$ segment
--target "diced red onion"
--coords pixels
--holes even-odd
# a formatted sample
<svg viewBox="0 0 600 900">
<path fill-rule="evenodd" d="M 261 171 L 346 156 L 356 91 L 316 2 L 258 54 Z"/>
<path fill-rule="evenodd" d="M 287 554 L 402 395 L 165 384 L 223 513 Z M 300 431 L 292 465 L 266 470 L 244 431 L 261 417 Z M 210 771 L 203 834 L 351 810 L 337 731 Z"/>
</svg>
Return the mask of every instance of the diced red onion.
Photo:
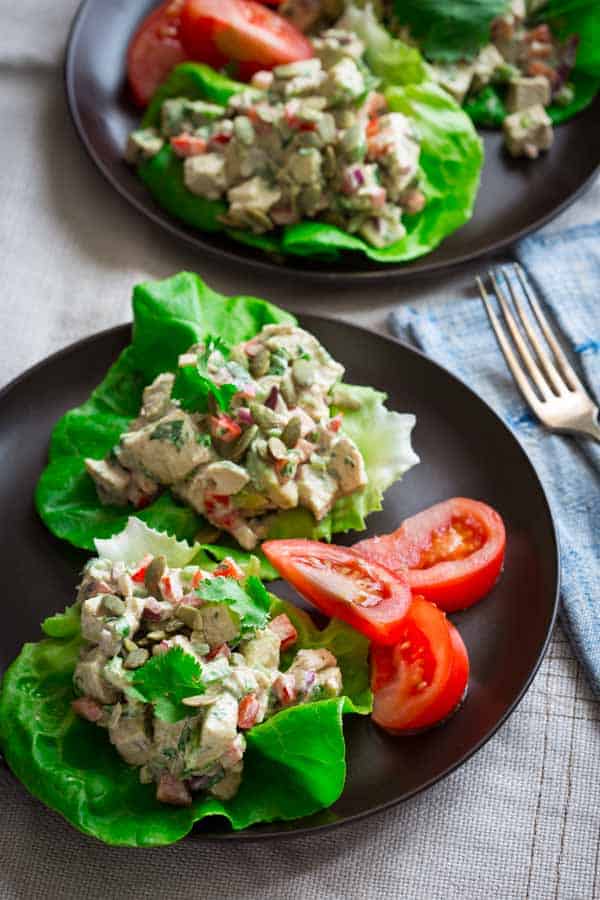
<svg viewBox="0 0 600 900">
<path fill-rule="evenodd" d="M 279 392 L 277 387 L 274 384 L 264 404 L 268 409 L 274 410 L 277 404 L 277 401 L 279 396 Z"/>
<path fill-rule="evenodd" d="M 237 417 L 239 422 L 246 425 L 252 425 L 254 420 L 251 411 L 246 407 L 240 407 L 237 411 Z"/>
</svg>

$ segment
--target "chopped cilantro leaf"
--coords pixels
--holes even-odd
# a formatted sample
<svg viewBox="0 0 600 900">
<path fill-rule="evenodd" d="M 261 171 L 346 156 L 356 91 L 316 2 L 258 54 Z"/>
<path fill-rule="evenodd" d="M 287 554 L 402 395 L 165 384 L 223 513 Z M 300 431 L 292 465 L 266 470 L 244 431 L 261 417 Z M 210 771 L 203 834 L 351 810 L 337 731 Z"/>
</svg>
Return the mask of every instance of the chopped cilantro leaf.
<svg viewBox="0 0 600 900">
<path fill-rule="evenodd" d="M 175 399 L 179 400 L 182 407 L 191 412 L 207 412 L 208 398 L 211 393 L 221 410 L 227 410 L 234 394 L 238 392 L 238 386 L 231 384 L 217 385 L 213 380 L 208 371 L 208 362 L 212 352 L 219 351 L 223 357 L 228 358 L 229 350 L 226 344 L 218 337 L 209 336 L 206 341 L 204 350 L 198 358 L 195 365 L 188 365 L 180 367 L 177 373 L 172 395 Z"/>
<path fill-rule="evenodd" d="M 165 653 L 155 656 L 128 676 L 137 693 L 144 701 L 153 705 L 156 717 L 168 723 L 175 723 L 194 711 L 182 703 L 183 698 L 203 693 L 205 689 L 202 679 L 202 673 L 200 665 L 194 657 L 179 647 L 173 647 Z"/>
<path fill-rule="evenodd" d="M 268 593 L 257 576 L 250 576 L 242 582 L 233 578 L 219 576 L 214 578 L 202 581 L 197 590 L 197 594 L 207 602 L 224 603 L 240 618 L 240 628 L 242 633 L 262 628 L 266 626 L 269 616 L 270 601 Z"/>
</svg>

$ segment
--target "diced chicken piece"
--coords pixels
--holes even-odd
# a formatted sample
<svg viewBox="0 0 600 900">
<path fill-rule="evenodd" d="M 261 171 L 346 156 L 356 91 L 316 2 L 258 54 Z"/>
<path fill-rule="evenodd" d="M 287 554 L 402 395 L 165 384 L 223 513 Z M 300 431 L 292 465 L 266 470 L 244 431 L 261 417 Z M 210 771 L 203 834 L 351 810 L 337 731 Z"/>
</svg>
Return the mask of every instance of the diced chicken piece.
<svg viewBox="0 0 600 900">
<path fill-rule="evenodd" d="M 214 704 L 208 707 L 199 732 L 195 732 L 185 751 L 185 766 L 188 771 L 201 772 L 207 769 L 218 760 L 229 749 L 237 734 L 238 702 L 230 693 L 224 692 L 217 699 Z"/>
<path fill-rule="evenodd" d="M 254 637 L 244 642 L 241 648 L 241 652 L 245 659 L 248 666 L 269 669 L 277 669 L 279 665 L 280 641 L 277 635 L 270 629 L 266 628 L 257 631 Z"/>
<path fill-rule="evenodd" d="M 172 616 L 174 607 L 170 602 L 160 601 L 153 597 L 149 597 L 144 600 L 143 618 L 147 619 L 153 622 L 158 622 L 167 620 Z"/>
<path fill-rule="evenodd" d="M 118 698 L 118 691 L 104 678 L 104 669 L 107 659 L 98 646 L 94 647 L 79 660 L 76 666 L 73 679 L 75 687 L 83 694 L 105 704 L 115 703 Z"/>
<path fill-rule="evenodd" d="M 390 198 L 394 201 L 403 190 L 413 182 L 418 171 L 420 148 L 419 144 L 415 136 L 409 119 L 401 113 L 390 113 L 380 117 L 378 132 L 369 139 L 369 155 L 377 159 L 389 175 L 385 182 Z"/>
<path fill-rule="evenodd" d="M 506 101 L 506 106 L 509 113 L 519 112 L 537 105 L 546 106 L 550 103 L 551 95 L 551 88 L 548 78 L 541 76 L 515 78 L 509 83 Z"/>
<path fill-rule="evenodd" d="M 267 490 L 268 496 L 272 503 L 281 509 L 290 509 L 294 508 L 298 505 L 299 495 L 299 490 L 295 481 L 291 480 L 280 483 L 276 476 L 267 483 Z"/>
<path fill-rule="evenodd" d="M 218 153 L 205 153 L 201 155 L 189 157 L 184 161 L 184 182 L 187 189 L 193 194 L 211 199 L 218 199 L 224 191 L 227 185 L 227 179 L 225 169 L 225 159 L 223 155 Z"/>
<path fill-rule="evenodd" d="M 474 63 L 463 62 L 455 64 L 437 64 L 431 66 L 431 71 L 435 81 L 456 99 L 459 104 L 462 104 L 471 86 L 475 69 Z"/>
<path fill-rule="evenodd" d="M 177 482 L 172 485 L 172 490 L 174 494 L 182 499 L 201 515 L 205 515 L 205 493 L 207 488 L 207 484 L 204 475 L 205 466 L 201 466 L 192 476 L 182 481 Z"/>
<path fill-rule="evenodd" d="M 332 506 L 338 490 L 338 482 L 330 475 L 324 471 L 317 470 L 309 464 L 305 464 L 299 467 L 297 483 L 300 503 L 311 511 L 318 522 L 328 513 Z"/>
<path fill-rule="evenodd" d="M 266 213 L 281 199 L 281 189 L 275 185 L 271 185 L 264 177 L 259 175 L 255 176 L 228 190 L 227 197 L 229 204 L 229 208 L 226 219 L 228 224 L 241 227 L 248 227 L 258 231 L 266 229 L 271 226 Z"/>
<path fill-rule="evenodd" d="M 365 91 L 366 87 L 364 78 L 362 73 L 353 59 L 345 57 L 329 69 L 326 80 L 322 86 L 322 93 L 330 99 L 331 104 L 352 102 L 360 97 Z"/>
<path fill-rule="evenodd" d="M 514 113 L 506 117 L 503 123 L 503 129 L 506 146 L 510 154 L 515 157 L 525 156 L 531 159 L 536 159 L 540 151 L 547 150 L 552 145 L 553 139 L 552 123 L 543 106 L 538 104 L 520 112 Z"/>
<path fill-rule="evenodd" d="M 102 608 L 102 604 L 104 596 L 102 594 L 88 597 L 83 601 L 81 609 L 81 633 L 83 638 L 93 643 L 99 643 L 104 626 L 104 618 Z"/>
<path fill-rule="evenodd" d="M 196 720 L 187 717 L 173 723 L 167 722 L 155 716 L 153 720 L 153 755 L 173 776 L 181 776 L 185 766 L 184 753 L 181 749 L 181 745 L 185 743 L 188 735 Z"/>
<path fill-rule="evenodd" d="M 84 461 L 86 470 L 95 483 L 98 495 L 102 503 L 108 505 L 125 506 L 128 502 L 128 492 L 131 480 L 131 474 L 117 463 L 104 460 L 99 460 L 88 458 Z"/>
<path fill-rule="evenodd" d="M 488 84 L 492 80 L 497 69 L 505 65 L 505 60 L 497 48 L 494 44 L 489 44 L 481 49 L 475 61 L 474 66 L 473 78 L 471 87 L 473 91 L 478 91 Z"/>
<path fill-rule="evenodd" d="M 294 181 L 299 184 L 319 184 L 321 180 L 321 176 L 322 156 L 319 150 L 315 148 L 301 148 L 300 150 L 291 153 L 287 161 L 286 170 Z"/>
<path fill-rule="evenodd" d="M 187 807 L 191 805 L 192 801 L 192 796 L 186 784 L 182 781 L 169 774 L 163 774 L 157 786 L 156 797 L 158 801 L 176 806 Z"/>
<path fill-rule="evenodd" d="M 170 373 L 162 373 L 155 378 L 153 382 L 144 389 L 141 412 L 141 416 L 148 421 L 154 421 L 163 417 L 170 411 L 171 403 L 171 396 L 175 378 L 174 374 Z"/>
<path fill-rule="evenodd" d="M 120 448 L 120 458 L 122 463 L 132 469 L 142 469 L 162 484 L 169 485 L 181 480 L 198 466 L 206 462 L 210 456 L 210 450 L 197 442 L 198 433 L 191 418 L 187 413 L 177 410 L 155 422 L 136 431 L 126 433 L 121 437 Z"/>
<path fill-rule="evenodd" d="M 240 519 L 231 526 L 230 532 L 244 550 L 253 550 L 256 546 L 260 536 L 242 519 Z"/>
<path fill-rule="evenodd" d="M 223 682 L 223 686 L 238 699 L 250 694 L 253 695 L 258 692 L 258 684 L 255 674 L 251 668 L 246 664 L 231 666 L 228 670 L 228 674 Z"/>
<path fill-rule="evenodd" d="M 227 605 L 222 603 L 215 604 L 204 604 L 199 610 L 202 621 L 202 631 L 206 642 L 211 648 L 235 639 L 239 634 L 239 621 L 234 620 L 232 613 Z"/>
<path fill-rule="evenodd" d="M 295 657 L 293 662 L 288 671 L 293 671 L 297 669 L 303 669 L 306 671 L 313 671 L 318 672 L 324 669 L 337 665 L 337 661 L 334 655 L 326 648 L 319 648 L 317 649 L 303 649 L 299 650 Z"/>
<path fill-rule="evenodd" d="M 228 800 L 235 796 L 241 783 L 242 778 L 243 764 L 240 762 L 234 767 L 228 770 L 224 777 L 209 788 L 210 793 L 219 799 L 224 800 Z"/>
<path fill-rule="evenodd" d="M 279 92 L 285 97 L 291 97 L 305 95 L 318 94 L 322 84 L 326 78 L 326 74 L 323 70 L 320 59 L 316 58 L 305 59 L 276 67 L 273 71 L 275 79 L 271 89 Z"/>
<path fill-rule="evenodd" d="M 158 132 L 155 128 L 147 128 L 133 131 L 129 136 L 125 153 L 125 160 L 132 165 L 137 165 L 152 158 L 159 153 L 164 145 L 164 141 Z"/>
<path fill-rule="evenodd" d="M 118 691 L 124 692 L 130 686 L 130 682 L 127 676 L 127 672 L 123 669 L 123 659 L 119 656 L 115 656 L 106 663 L 103 670 L 103 675 L 107 682 Z"/>
<path fill-rule="evenodd" d="M 238 766 L 242 759 L 246 748 L 246 739 L 243 734 L 238 732 L 230 745 L 220 758 L 219 763 L 225 770 L 229 770 Z"/>
<path fill-rule="evenodd" d="M 332 443 L 329 470 L 338 479 L 341 490 L 344 494 L 349 494 L 367 485 L 367 476 L 363 458 L 356 444 L 348 437 L 344 435 Z"/>
<path fill-rule="evenodd" d="M 365 46 L 358 36 L 344 29 L 332 28 L 320 33 L 318 37 L 313 38 L 312 43 L 316 54 L 321 60 L 327 69 L 344 58 L 348 57 L 354 60 L 359 60 L 364 52 Z"/>
<path fill-rule="evenodd" d="M 95 700 L 90 697 L 81 697 L 71 702 L 71 706 L 74 712 L 81 717 L 91 722 L 97 723 L 103 716 L 104 712 L 102 706 Z"/>
<path fill-rule="evenodd" d="M 228 496 L 236 494 L 247 484 L 250 478 L 247 471 L 239 465 L 227 460 L 210 463 L 203 471 L 203 477 L 208 483 L 211 493 Z"/>
<path fill-rule="evenodd" d="M 366 239 L 370 243 L 376 247 L 385 247 L 402 239 L 406 234 L 406 230 L 401 220 L 401 210 L 397 207 L 390 204 L 386 204 L 382 211 L 381 215 L 368 219 L 361 227 L 359 231 Z"/>
<path fill-rule="evenodd" d="M 137 470 L 131 473 L 131 480 L 128 492 L 128 501 L 137 507 L 142 507 L 148 504 L 159 491 L 159 484 L 140 470 Z"/>
<path fill-rule="evenodd" d="M 152 756 L 152 741 L 146 729 L 144 707 L 140 706 L 132 712 L 128 707 L 122 714 L 114 725 L 110 723 L 108 728 L 110 740 L 127 763 L 134 765 L 142 765 L 150 760 Z"/>
</svg>

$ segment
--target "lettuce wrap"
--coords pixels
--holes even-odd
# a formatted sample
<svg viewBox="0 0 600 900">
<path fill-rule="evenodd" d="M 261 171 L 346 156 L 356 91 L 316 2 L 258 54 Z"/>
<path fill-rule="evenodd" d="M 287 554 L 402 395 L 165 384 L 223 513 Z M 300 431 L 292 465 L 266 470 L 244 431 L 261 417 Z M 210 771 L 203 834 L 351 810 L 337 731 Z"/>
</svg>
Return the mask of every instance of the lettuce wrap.
<svg viewBox="0 0 600 900">
<path fill-rule="evenodd" d="M 472 59 L 489 40 L 491 21 L 506 11 L 509 5 L 506 0 L 400 0 L 395 0 L 394 7 L 396 16 L 400 24 L 408 26 L 426 57 L 433 62 L 453 62 Z M 545 3 L 527 4 L 535 9 L 530 18 L 531 24 L 547 23 L 561 42 L 576 34 L 579 39 L 576 60 L 568 80 L 574 89 L 573 99 L 565 105 L 551 104 L 546 111 L 555 125 L 567 120 L 591 103 L 600 86 L 600 6 L 596 0 L 549 0 Z M 464 109 L 478 126 L 500 127 L 507 114 L 504 102 L 504 91 L 501 86 L 489 85 L 466 101 Z"/>
<path fill-rule="evenodd" d="M 86 402 L 65 414 L 54 427 L 49 448 L 49 462 L 36 487 L 35 501 L 39 515 L 52 533 L 82 549 L 94 549 L 94 539 L 109 537 L 123 530 L 132 509 L 102 505 L 84 465 L 85 457 L 104 458 L 139 411 L 143 388 L 162 372 L 175 371 L 179 355 L 209 335 L 218 336 L 230 345 L 252 338 L 268 323 L 294 322 L 292 315 L 260 299 L 248 297 L 225 297 L 211 290 L 196 274 L 181 273 L 163 281 L 142 283 L 133 289 L 133 339 Z M 357 443 L 365 461 L 368 483 L 364 490 L 338 500 L 329 514 L 318 523 L 304 507 L 277 512 L 274 517 L 270 537 L 306 537 L 330 540 L 334 533 L 364 529 L 366 515 L 381 508 L 383 492 L 418 460 L 409 443 L 414 417 L 389 411 L 384 407 L 385 395 L 367 387 L 352 387 L 348 390 L 358 408 L 344 410 L 344 431 Z M 137 515 L 149 525 L 181 539 L 193 540 L 206 521 L 166 491 Z M 236 548 L 204 545 L 204 568 L 214 567 L 225 554 L 241 560 L 249 555 Z M 265 578 L 276 577 L 273 570 L 263 558 L 261 575 Z"/>
<path fill-rule="evenodd" d="M 392 111 L 402 111 L 411 118 L 421 144 L 420 164 L 422 189 L 427 201 L 424 211 L 403 220 L 408 232 L 402 239 L 384 248 L 374 247 L 358 236 L 326 223 L 308 219 L 262 235 L 224 227 L 219 218 L 227 209 L 222 200 L 210 200 L 193 194 L 184 186 L 182 161 L 167 144 L 154 158 L 139 165 L 138 172 L 158 204 L 173 216 L 202 231 L 213 232 L 223 231 L 234 239 L 281 258 L 286 255 L 338 259 L 347 251 L 359 252 L 379 263 L 403 263 L 431 251 L 449 234 L 461 226 L 471 217 L 483 161 L 482 145 L 471 122 L 455 101 L 428 79 L 425 65 L 419 51 L 393 39 L 375 19 L 372 12 L 350 8 L 345 15 L 354 19 L 345 26 L 355 29 L 366 44 L 366 61 L 376 77 Z M 224 77 L 206 65 L 188 62 L 176 67 L 150 103 L 142 123 L 145 128 L 157 124 L 162 102 L 169 97 L 182 96 L 224 105 L 232 95 L 249 87 Z M 369 27 L 357 26 L 369 20 Z"/>
<path fill-rule="evenodd" d="M 79 609 L 76 604 L 42 622 L 45 639 L 25 645 L 4 676 L 0 692 L 0 747 L 11 770 L 31 793 L 83 832 L 111 845 L 153 847 L 172 843 L 187 835 L 195 823 L 214 816 L 227 820 L 235 831 L 259 822 L 289 820 L 313 814 L 331 805 L 342 792 L 346 772 L 342 714 L 349 712 L 367 714 L 371 708 L 367 659 L 368 640 L 344 624 L 333 619 L 324 630 L 318 630 L 306 613 L 271 595 L 271 615 L 286 612 L 298 630 L 296 649 L 326 647 L 336 656 L 343 677 L 344 695 L 283 710 L 248 732 L 242 785 L 233 799 L 223 802 L 214 797 L 197 795 L 191 808 L 168 807 L 156 801 L 153 786 L 139 783 L 138 770 L 125 764 L 107 738 L 95 725 L 76 716 L 70 705 L 75 697 L 72 679 L 82 641 Z M 182 558 L 197 560 L 203 551 L 197 546 L 185 546 L 162 534 L 151 534 L 132 519 L 125 533 L 114 540 L 99 543 L 98 552 L 111 558 L 138 558 L 140 552 L 163 553 L 171 565 L 182 565 Z"/>
</svg>

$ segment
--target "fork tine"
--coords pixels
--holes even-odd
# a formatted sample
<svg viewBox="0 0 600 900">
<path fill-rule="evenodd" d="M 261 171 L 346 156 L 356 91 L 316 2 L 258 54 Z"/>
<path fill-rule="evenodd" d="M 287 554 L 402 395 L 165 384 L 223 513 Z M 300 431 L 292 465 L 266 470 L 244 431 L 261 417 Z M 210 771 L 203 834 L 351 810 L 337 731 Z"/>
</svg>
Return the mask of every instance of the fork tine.
<svg viewBox="0 0 600 900">
<path fill-rule="evenodd" d="M 557 371 L 548 353 L 542 345 L 533 327 L 517 291 L 513 286 L 512 280 L 510 277 L 510 268 L 503 265 L 502 270 L 509 288 L 510 294 L 514 305 L 520 318 L 521 324 L 529 340 L 535 351 L 539 361 L 548 378 L 558 394 L 564 393 L 568 390 L 568 386 L 563 380 Z"/>
<path fill-rule="evenodd" d="M 568 384 L 572 390 L 585 390 L 575 372 L 566 357 L 554 335 L 537 299 L 532 288 L 530 288 L 524 272 L 520 264 L 516 263 L 514 267 L 520 282 L 545 338 L 553 352 L 560 368 Z"/>
<path fill-rule="evenodd" d="M 504 355 L 514 379 L 533 411 L 539 416 L 540 401 L 531 388 L 526 376 L 516 357 L 493 309 L 487 292 L 480 277 L 476 278 L 482 300 L 486 309 L 487 314 L 501 350 Z"/>
<path fill-rule="evenodd" d="M 495 276 L 494 272 L 490 270 L 489 275 L 491 280 L 510 332 L 523 361 L 531 377 L 541 394 L 544 400 L 549 400 L 553 395 L 541 372 L 535 362 L 520 332 L 512 313 L 507 299 Z"/>
</svg>

